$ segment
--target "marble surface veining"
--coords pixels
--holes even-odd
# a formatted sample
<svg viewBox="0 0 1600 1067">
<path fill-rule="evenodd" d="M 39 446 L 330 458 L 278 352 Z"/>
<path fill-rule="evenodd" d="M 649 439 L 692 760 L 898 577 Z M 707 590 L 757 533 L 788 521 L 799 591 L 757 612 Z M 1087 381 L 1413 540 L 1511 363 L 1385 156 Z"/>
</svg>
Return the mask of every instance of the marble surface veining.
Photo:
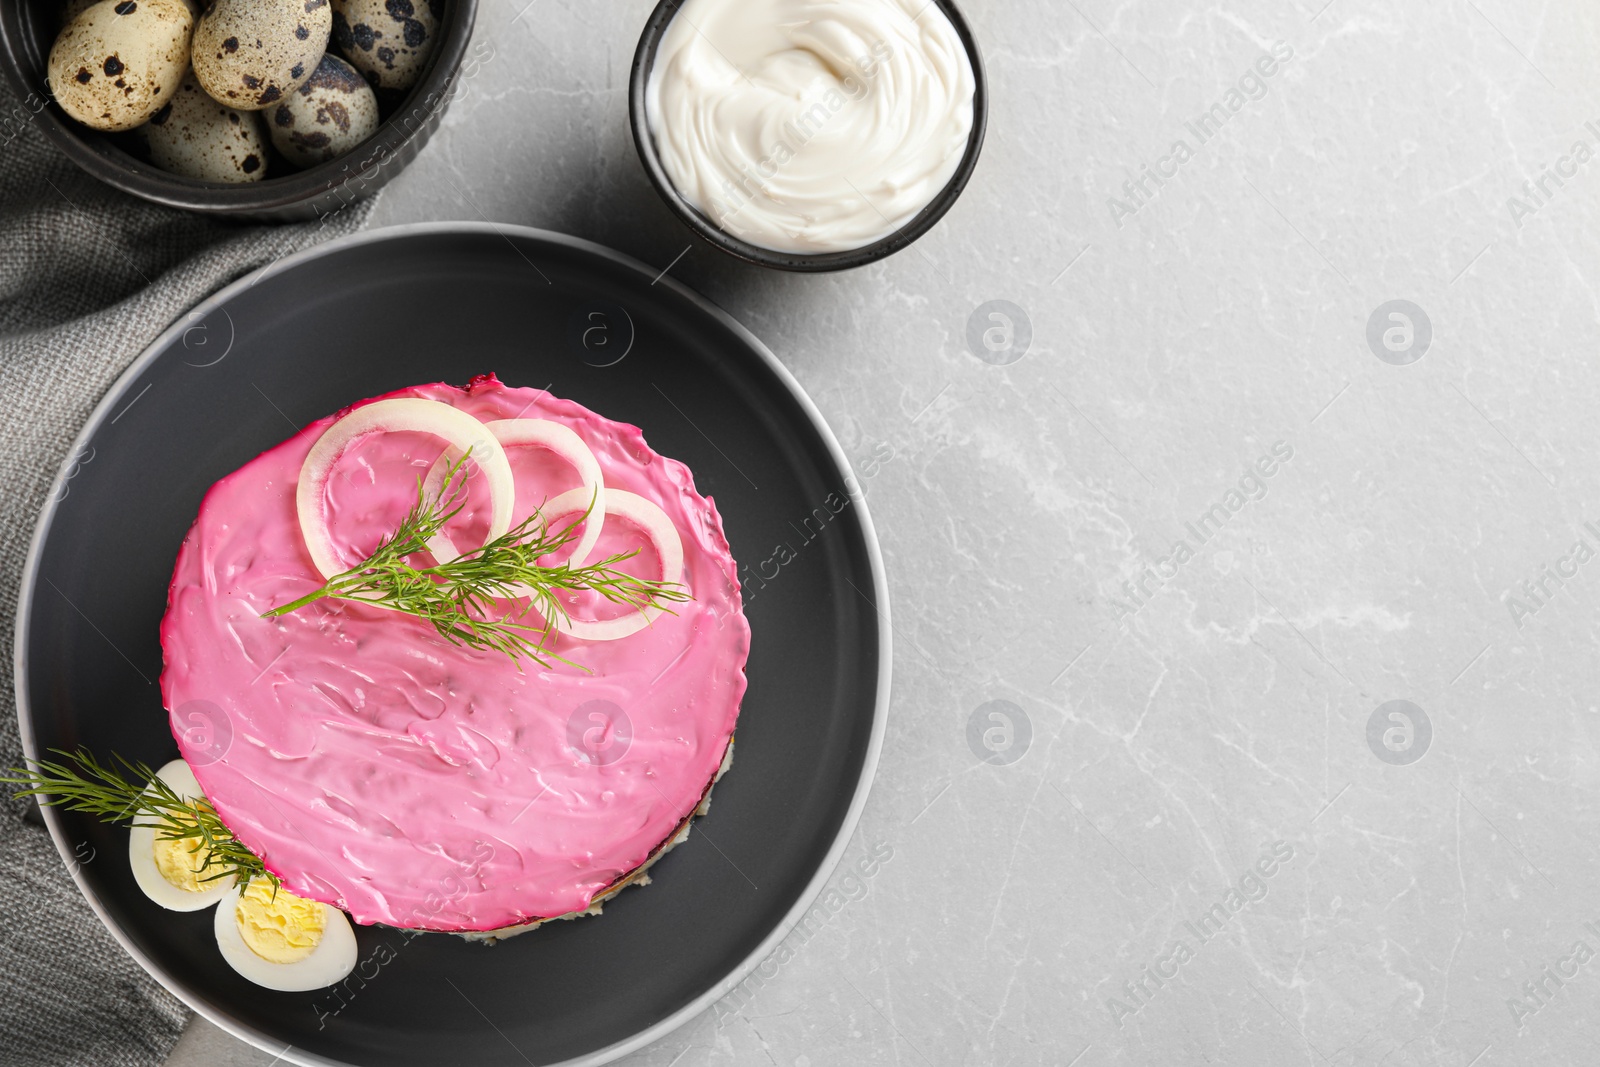
<svg viewBox="0 0 1600 1067">
<path fill-rule="evenodd" d="M 649 0 L 486 0 L 474 43 L 491 46 L 423 155 L 384 193 L 374 224 L 477 218 L 562 230 L 619 248 L 703 291 L 762 337 L 814 396 L 856 465 L 881 535 L 896 614 L 893 712 L 876 784 L 845 863 L 889 852 L 868 877 L 840 871 L 827 923 L 788 946 L 719 1007 L 623 1062 L 631 1065 L 1164 1064 L 1494 1067 L 1593 1061 L 1600 977 L 1597 631 L 1600 609 L 1600 471 L 1584 467 L 1600 423 L 1600 240 L 1600 14 L 1581 0 L 993 1 L 965 5 L 983 47 L 993 94 L 988 145 L 970 188 L 949 216 L 910 251 L 851 274 L 799 277 L 745 266 L 690 237 L 649 188 L 628 134 L 627 69 Z M 268 1065 L 262 1055 L 197 1022 L 169 1063 Z"/>
</svg>

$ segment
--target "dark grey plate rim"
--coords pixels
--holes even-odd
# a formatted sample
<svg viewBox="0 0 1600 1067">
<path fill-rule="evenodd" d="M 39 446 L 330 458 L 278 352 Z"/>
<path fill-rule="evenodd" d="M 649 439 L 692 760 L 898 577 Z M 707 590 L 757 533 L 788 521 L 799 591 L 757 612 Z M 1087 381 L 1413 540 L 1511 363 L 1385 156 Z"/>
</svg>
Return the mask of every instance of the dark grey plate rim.
<svg viewBox="0 0 1600 1067">
<path fill-rule="evenodd" d="M 19 732 L 25 755 L 33 760 L 41 756 L 30 725 L 26 664 L 29 621 L 41 551 L 53 523 L 58 499 L 73 462 L 139 377 L 195 321 L 199 321 L 263 279 L 290 271 L 302 264 L 349 247 L 439 233 L 513 236 L 567 246 L 651 279 L 656 273 L 635 258 L 591 241 L 533 227 L 482 222 L 428 222 L 381 227 L 317 245 L 240 278 L 177 317 L 120 375 L 94 408 L 57 471 L 27 550 L 17 602 L 13 662 Z M 830 849 L 789 911 L 752 952 L 717 983 L 676 1012 L 628 1038 L 550 1067 L 598 1067 L 662 1038 L 709 1008 L 743 981 L 793 930 L 830 879 L 854 833 L 870 792 L 886 732 L 892 664 L 892 638 L 887 577 L 875 528 L 864 498 L 856 501 L 872 578 L 874 606 L 880 616 L 876 694 L 870 738 L 849 806 Z M 54 807 L 42 809 L 52 840 L 82 894 L 108 931 L 141 967 L 193 1011 L 235 1037 L 300 1067 L 352 1067 L 347 1063 L 279 1046 L 280 1042 L 188 996 L 115 925 L 79 870 Z M 670 276 L 656 280 L 737 335 L 790 392 L 820 438 L 841 477 L 851 475 L 851 467 L 830 427 L 796 378 L 756 336 L 720 307 Z"/>
</svg>

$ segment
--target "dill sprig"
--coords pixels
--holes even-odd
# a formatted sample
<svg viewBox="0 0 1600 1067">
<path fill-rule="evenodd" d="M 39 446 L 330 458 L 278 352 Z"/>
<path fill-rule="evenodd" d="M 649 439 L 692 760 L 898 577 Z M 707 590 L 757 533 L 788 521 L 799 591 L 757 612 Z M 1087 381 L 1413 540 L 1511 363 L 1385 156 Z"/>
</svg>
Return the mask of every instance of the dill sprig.
<svg viewBox="0 0 1600 1067">
<path fill-rule="evenodd" d="M 237 840 L 206 798 L 184 799 L 143 762 L 134 762 L 116 754 L 113 764 L 102 764 L 84 747 L 72 752 L 59 749 L 49 750 L 71 763 L 28 759 L 29 766 L 7 768 L 0 783 L 23 786 L 13 797 L 36 796 L 42 805 L 86 812 L 113 824 L 153 828 L 160 838 L 192 842 L 186 851 L 195 857 L 194 870 L 205 882 L 237 875 L 241 884 L 255 877 L 266 877 L 276 889 L 280 882 L 247 847 Z"/>
<path fill-rule="evenodd" d="M 284 615 L 323 599 L 341 599 L 382 606 L 423 619 L 451 644 L 504 653 L 514 660 L 527 658 L 548 669 L 554 661 L 587 670 L 549 650 L 547 643 L 557 617 L 569 615 L 558 593 L 590 590 L 610 602 L 639 610 L 692 599 L 679 584 L 642 579 L 619 570 L 618 565 L 638 555 L 636 549 L 582 567 L 540 565 L 537 561 L 576 540 L 589 508 L 559 531 L 551 527 L 540 509 L 475 551 L 448 562 L 420 568 L 409 562 L 465 507 L 468 451 L 450 467 L 439 489 L 430 496 L 422 479 L 418 480 L 417 499 L 404 520 L 364 561 L 333 577 L 312 593 L 263 613 L 264 618 Z M 537 625 L 525 621 L 533 610 L 545 621 Z M 506 606 L 525 596 L 529 604 L 521 609 Z"/>
</svg>

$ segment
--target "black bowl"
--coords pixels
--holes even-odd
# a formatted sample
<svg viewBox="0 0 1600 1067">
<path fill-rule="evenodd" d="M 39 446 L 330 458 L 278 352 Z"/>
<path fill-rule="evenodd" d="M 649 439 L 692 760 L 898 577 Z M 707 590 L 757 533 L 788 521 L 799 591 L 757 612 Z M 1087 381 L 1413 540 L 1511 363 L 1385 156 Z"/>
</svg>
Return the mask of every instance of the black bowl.
<svg viewBox="0 0 1600 1067">
<path fill-rule="evenodd" d="M 123 137 L 86 128 L 69 117 L 53 100 L 47 81 L 47 59 L 58 30 L 62 0 L 10 0 L 0 4 L 0 63 L 21 100 L 24 113 L 14 119 L 35 122 L 79 166 L 111 186 L 153 202 L 202 213 L 274 221 L 323 218 L 376 191 L 414 159 L 437 126 L 454 94 L 475 19 L 478 0 L 444 0 L 438 41 L 414 88 L 398 103 L 380 101 L 384 120 L 372 138 L 341 158 L 298 172 L 278 162 L 263 181 L 246 184 L 211 183 L 170 174 L 142 161 L 125 149 Z"/>
<path fill-rule="evenodd" d="M 902 228 L 870 245 L 841 252 L 807 254 L 776 251 L 743 240 L 728 233 L 678 193 L 661 164 L 646 115 L 645 92 L 660 40 L 683 0 L 660 0 L 642 32 L 631 70 L 629 101 L 633 138 L 644 167 L 657 192 L 679 218 L 709 243 L 736 257 L 761 266 L 800 272 L 825 272 L 851 269 L 875 262 L 904 249 L 933 227 L 959 198 L 976 167 L 985 136 L 988 106 L 988 86 L 981 52 L 971 30 L 953 0 L 930 0 L 949 19 L 970 59 L 974 75 L 973 123 L 964 155 L 954 175 L 940 193 Z"/>
</svg>

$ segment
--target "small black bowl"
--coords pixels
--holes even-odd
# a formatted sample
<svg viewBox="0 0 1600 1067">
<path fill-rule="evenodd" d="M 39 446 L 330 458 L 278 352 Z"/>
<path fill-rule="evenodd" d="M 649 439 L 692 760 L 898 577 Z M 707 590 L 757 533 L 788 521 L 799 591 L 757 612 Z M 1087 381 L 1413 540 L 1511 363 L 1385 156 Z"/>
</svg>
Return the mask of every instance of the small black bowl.
<svg viewBox="0 0 1600 1067">
<path fill-rule="evenodd" d="M 959 198 L 976 166 L 985 136 L 988 106 L 988 88 L 982 55 L 971 30 L 953 0 L 931 0 L 949 20 L 968 55 L 974 75 L 973 124 L 961 163 L 943 190 L 902 228 L 871 244 L 847 251 L 809 254 L 775 251 L 743 240 L 726 232 L 678 192 L 662 166 L 648 122 L 645 104 L 646 89 L 660 41 L 683 0 L 660 0 L 643 29 L 632 66 L 629 97 L 631 129 L 638 153 L 656 191 L 679 218 L 706 241 L 728 253 L 756 265 L 798 272 L 822 272 L 847 270 L 875 262 L 904 249 L 933 227 Z"/>
<path fill-rule="evenodd" d="M 10 137 L 18 123 L 36 122 L 77 165 L 113 187 L 154 202 L 201 213 L 275 222 L 323 218 L 376 191 L 413 160 L 436 128 L 454 96 L 475 19 L 478 0 L 444 0 L 438 41 L 415 86 L 399 102 L 386 104 L 380 97 L 383 119 L 375 135 L 347 155 L 299 172 L 278 162 L 263 181 L 245 184 L 210 183 L 171 174 L 144 162 L 125 149 L 122 136 L 99 132 L 78 124 L 54 103 L 47 81 L 47 58 L 58 31 L 62 0 L 6 0 L 0 3 L 0 62 L 22 102 L 17 113 L 3 118 L 0 136 Z M 488 57 L 473 56 L 473 65 Z"/>
</svg>

